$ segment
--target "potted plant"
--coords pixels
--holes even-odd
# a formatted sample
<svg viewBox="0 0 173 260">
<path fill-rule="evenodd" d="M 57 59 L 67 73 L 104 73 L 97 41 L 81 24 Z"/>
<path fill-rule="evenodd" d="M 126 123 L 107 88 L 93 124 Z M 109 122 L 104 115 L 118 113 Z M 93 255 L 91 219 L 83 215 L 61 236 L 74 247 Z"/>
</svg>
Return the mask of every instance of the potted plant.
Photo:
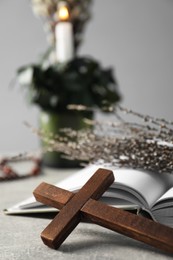
<svg viewBox="0 0 173 260">
<path fill-rule="evenodd" d="M 69 105 L 80 105 L 92 108 L 97 107 L 102 111 L 106 111 L 107 106 L 114 104 L 120 100 L 120 96 L 117 89 L 117 84 L 111 69 L 104 69 L 98 61 L 90 57 L 78 57 L 77 52 L 78 48 L 82 40 L 82 34 L 86 23 L 90 17 L 90 7 L 93 0 L 82 0 L 78 1 L 72 0 L 61 1 L 57 0 L 32 0 L 32 6 L 35 14 L 40 17 L 44 18 L 44 23 L 49 30 L 50 48 L 48 48 L 40 62 L 24 66 L 18 69 L 17 74 L 19 83 L 26 91 L 30 101 L 40 107 L 40 129 L 44 132 L 45 136 L 43 144 L 43 148 L 47 148 L 46 139 L 48 140 L 50 134 L 56 136 L 62 136 L 61 128 L 70 128 L 78 130 L 86 126 L 82 118 L 93 119 L 93 112 L 83 111 L 74 111 L 68 109 Z M 74 50 L 72 57 L 62 62 L 57 58 L 56 39 L 58 43 L 59 38 L 55 37 L 56 27 L 64 26 L 72 29 L 71 38 L 71 46 Z M 58 154 L 52 151 L 45 151 L 43 158 L 43 163 L 49 166 L 71 167 L 77 163 L 61 158 L 61 154 Z M 61 4 L 61 9 L 65 7 L 68 15 L 68 20 L 62 21 L 57 19 L 57 4 Z M 67 3 L 71 14 L 69 14 L 65 4 Z M 69 35 L 69 31 L 63 30 Z M 62 34 L 57 35 L 62 37 Z"/>
<path fill-rule="evenodd" d="M 33 64 L 22 67 L 17 72 L 20 85 L 24 88 L 27 93 L 29 99 L 32 103 L 37 105 L 41 108 L 40 112 L 40 127 L 45 133 L 60 134 L 60 129 L 68 127 L 77 130 L 87 126 L 83 123 L 83 118 L 93 119 L 93 112 L 81 111 L 72 111 L 67 108 L 70 104 L 81 105 L 92 108 L 96 107 L 100 109 L 101 111 L 106 112 L 107 108 L 120 100 L 120 96 L 117 89 L 117 84 L 111 69 L 103 69 L 99 63 L 93 59 L 88 57 L 76 57 L 71 61 L 64 65 L 57 63 L 55 63 L 46 67 L 41 64 Z M 61 166 L 65 165 L 54 162 L 52 154 L 51 158 L 45 157 L 44 162 L 48 165 L 56 165 L 57 163 Z"/>
</svg>

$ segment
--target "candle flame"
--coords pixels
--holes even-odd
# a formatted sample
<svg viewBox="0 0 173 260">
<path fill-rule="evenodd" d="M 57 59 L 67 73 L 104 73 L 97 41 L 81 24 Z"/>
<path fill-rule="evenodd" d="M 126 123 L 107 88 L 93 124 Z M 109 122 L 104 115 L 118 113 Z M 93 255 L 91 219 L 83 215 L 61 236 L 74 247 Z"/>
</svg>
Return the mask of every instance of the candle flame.
<svg viewBox="0 0 173 260">
<path fill-rule="evenodd" d="M 69 12 L 67 7 L 66 6 L 62 6 L 59 8 L 58 15 L 59 19 L 62 21 L 67 21 L 69 18 Z"/>
</svg>

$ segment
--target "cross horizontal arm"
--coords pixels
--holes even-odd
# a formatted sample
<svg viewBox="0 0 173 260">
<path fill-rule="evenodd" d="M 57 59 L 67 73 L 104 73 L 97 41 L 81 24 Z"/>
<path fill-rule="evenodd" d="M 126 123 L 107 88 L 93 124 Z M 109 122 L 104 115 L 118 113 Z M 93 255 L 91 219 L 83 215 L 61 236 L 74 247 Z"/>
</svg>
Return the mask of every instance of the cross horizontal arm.
<svg viewBox="0 0 173 260">
<path fill-rule="evenodd" d="M 64 206 L 65 206 L 68 201 L 73 197 L 75 193 L 73 193 L 64 189 L 56 187 L 56 186 L 43 182 L 34 190 L 33 194 L 37 201 L 48 206 L 60 209 Z"/>
</svg>

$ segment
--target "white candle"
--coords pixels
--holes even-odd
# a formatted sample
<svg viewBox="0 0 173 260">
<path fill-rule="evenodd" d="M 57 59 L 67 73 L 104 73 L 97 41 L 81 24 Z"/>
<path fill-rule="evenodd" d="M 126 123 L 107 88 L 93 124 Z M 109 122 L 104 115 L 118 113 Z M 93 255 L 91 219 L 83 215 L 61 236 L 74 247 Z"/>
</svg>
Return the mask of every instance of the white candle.
<svg viewBox="0 0 173 260">
<path fill-rule="evenodd" d="M 62 3 L 59 7 L 58 13 L 59 21 L 55 28 L 56 46 L 56 57 L 58 62 L 62 62 L 62 63 L 70 61 L 73 58 L 74 54 L 73 32 L 73 28 L 71 23 L 69 20 L 69 13 L 67 7 L 63 4 Z"/>
</svg>

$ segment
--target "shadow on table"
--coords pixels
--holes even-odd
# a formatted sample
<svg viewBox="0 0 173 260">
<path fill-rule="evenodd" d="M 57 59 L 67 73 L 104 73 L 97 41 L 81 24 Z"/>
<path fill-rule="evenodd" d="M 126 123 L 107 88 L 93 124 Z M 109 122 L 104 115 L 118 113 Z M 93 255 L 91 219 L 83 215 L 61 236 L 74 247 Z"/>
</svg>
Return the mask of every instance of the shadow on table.
<svg viewBox="0 0 173 260">
<path fill-rule="evenodd" d="M 21 214 L 22 213 L 18 214 L 14 213 L 15 214 L 10 214 L 11 216 L 22 217 L 33 218 L 48 219 L 52 220 L 58 213 L 59 212 L 47 212 L 45 213 L 31 213 L 25 214 L 27 213 Z"/>
<path fill-rule="evenodd" d="M 127 248 L 132 250 L 134 249 L 143 251 L 150 253 L 154 253 L 158 255 L 169 256 L 170 256 L 172 260 L 172 254 L 166 253 L 160 250 L 148 245 L 125 236 L 112 231 L 108 232 L 110 233 L 105 233 L 105 228 L 101 228 L 104 230 L 95 230 L 90 228 L 89 230 L 86 228 L 82 228 L 79 232 L 83 233 L 84 241 L 78 241 L 68 242 L 68 239 L 64 244 L 63 243 L 59 249 L 59 250 L 64 253 L 72 253 L 80 251 L 86 251 L 86 253 L 91 250 L 96 251 L 101 250 L 106 248 L 107 252 L 108 251 L 113 249 L 116 252 L 118 248 L 122 250 L 124 249 L 122 248 Z M 81 239 L 81 235 L 80 233 L 80 237 Z"/>
<path fill-rule="evenodd" d="M 172 254 L 166 253 L 160 250 L 139 241 L 130 238 L 112 231 L 96 225 L 90 223 L 89 222 L 90 226 L 88 226 L 88 223 L 80 223 L 72 241 L 68 243 L 68 238 L 61 246 L 58 250 L 64 253 L 71 254 L 80 251 L 90 251 L 91 249 L 96 250 L 101 250 L 106 247 L 108 251 L 113 249 L 115 250 L 119 249 L 123 250 L 123 248 L 129 248 L 132 250 L 134 249 L 144 251 L 147 253 L 153 252 L 159 256 L 164 255 L 162 256 L 167 256 L 173 257 Z M 48 219 L 52 220 L 59 212 L 45 212 L 43 213 L 24 214 L 14 215 L 15 217 L 19 216 L 33 218 Z M 79 236 L 80 240 L 76 240 Z M 94 229 L 94 225 L 97 227 Z M 83 237 L 83 240 L 80 239 Z"/>
</svg>

